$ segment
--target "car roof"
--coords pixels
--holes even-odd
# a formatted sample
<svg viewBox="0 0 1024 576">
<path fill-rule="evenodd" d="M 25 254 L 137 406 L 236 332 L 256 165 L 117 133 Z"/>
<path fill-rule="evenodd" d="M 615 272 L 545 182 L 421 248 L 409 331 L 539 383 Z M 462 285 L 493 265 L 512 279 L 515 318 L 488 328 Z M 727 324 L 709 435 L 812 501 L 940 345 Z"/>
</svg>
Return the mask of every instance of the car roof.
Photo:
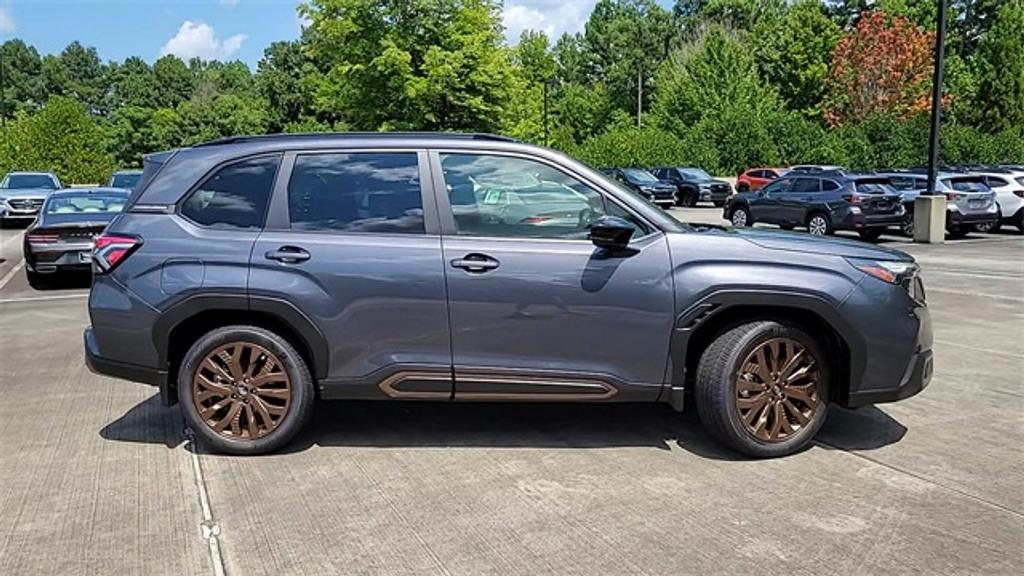
<svg viewBox="0 0 1024 576">
<path fill-rule="evenodd" d="M 27 175 L 38 175 L 55 176 L 54 172 L 38 171 L 11 171 L 6 175 L 16 175 L 20 176 Z"/>
<path fill-rule="evenodd" d="M 113 175 L 136 174 L 142 174 L 144 170 L 138 169 L 120 169 L 113 172 Z"/>
</svg>

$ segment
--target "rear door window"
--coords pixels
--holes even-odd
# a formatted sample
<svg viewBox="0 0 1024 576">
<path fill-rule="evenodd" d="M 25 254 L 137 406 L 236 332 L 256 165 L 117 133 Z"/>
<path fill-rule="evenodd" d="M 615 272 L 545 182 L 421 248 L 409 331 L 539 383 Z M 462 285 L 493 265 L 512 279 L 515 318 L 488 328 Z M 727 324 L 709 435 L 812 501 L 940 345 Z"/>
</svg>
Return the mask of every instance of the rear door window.
<svg viewBox="0 0 1024 576">
<path fill-rule="evenodd" d="M 815 193 L 820 191 L 820 182 L 818 179 L 808 178 L 797 178 L 794 182 L 791 188 L 791 192 L 802 193 Z"/>
<path fill-rule="evenodd" d="M 890 188 L 888 180 L 884 179 L 874 179 L 872 180 L 858 180 L 855 184 L 855 189 L 857 193 L 872 194 L 885 194 L 895 192 Z"/>
<path fill-rule="evenodd" d="M 414 152 L 359 152 L 349 153 L 304 154 L 297 156 L 288 186 L 289 217 L 292 228 L 297 230 L 405 234 L 425 234 L 425 228 L 418 160 Z"/>
<path fill-rule="evenodd" d="M 279 156 L 248 159 L 222 167 L 200 185 L 183 203 L 180 210 L 182 215 L 198 224 L 206 226 L 247 228 L 262 227 L 279 162 Z"/>
</svg>

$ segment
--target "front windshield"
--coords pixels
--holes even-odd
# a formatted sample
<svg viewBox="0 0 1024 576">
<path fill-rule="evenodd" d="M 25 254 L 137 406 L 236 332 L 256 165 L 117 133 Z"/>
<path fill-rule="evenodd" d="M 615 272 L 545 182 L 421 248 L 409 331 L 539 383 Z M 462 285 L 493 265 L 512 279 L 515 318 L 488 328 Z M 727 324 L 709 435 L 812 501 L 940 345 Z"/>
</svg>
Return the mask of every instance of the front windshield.
<svg viewBox="0 0 1024 576">
<path fill-rule="evenodd" d="M 25 189 L 34 188 L 54 190 L 58 187 L 52 176 L 45 174 L 13 174 L 7 176 L 4 180 L 2 188 L 7 189 Z"/>
<path fill-rule="evenodd" d="M 685 174 L 693 180 L 697 182 L 709 182 L 713 180 L 712 176 L 702 169 L 696 168 L 691 169 L 686 169 L 680 170 Z"/>
<path fill-rule="evenodd" d="M 626 169 L 622 171 L 629 179 L 638 183 L 658 183 L 658 179 L 645 170 L 635 169 Z"/>
<path fill-rule="evenodd" d="M 84 193 L 71 195 L 56 195 L 49 200 L 45 209 L 46 214 L 68 215 L 92 213 L 97 214 L 109 214 L 118 213 L 122 211 L 127 201 L 128 194 L 96 193 Z"/>
<path fill-rule="evenodd" d="M 127 173 L 125 174 L 116 174 L 111 178 L 110 185 L 112 187 L 130 189 L 134 189 L 141 177 L 141 173 Z"/>
</svg>

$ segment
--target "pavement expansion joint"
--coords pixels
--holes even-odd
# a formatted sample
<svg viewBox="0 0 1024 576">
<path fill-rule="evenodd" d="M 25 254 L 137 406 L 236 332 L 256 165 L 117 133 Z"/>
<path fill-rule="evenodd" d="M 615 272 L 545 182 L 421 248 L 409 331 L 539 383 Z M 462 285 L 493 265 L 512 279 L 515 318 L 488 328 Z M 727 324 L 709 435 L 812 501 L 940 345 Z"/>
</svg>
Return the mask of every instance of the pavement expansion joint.
<svg viewBox="0 0 1024 576">
<path fill-rule="evenodd" d="M 213 576 L 225 576 L 226 572 L 219 542 L 222 532 L 213 515 L 206 482 L 194 434 L 191 429 L 185 428 L 184 434 L 188 441 L 184 444 L 184 448 L 191 460 L 194 479 L 202 515 L 199 525 L 202 538 L 207 541 L 212 569 Z"/>
</svg>

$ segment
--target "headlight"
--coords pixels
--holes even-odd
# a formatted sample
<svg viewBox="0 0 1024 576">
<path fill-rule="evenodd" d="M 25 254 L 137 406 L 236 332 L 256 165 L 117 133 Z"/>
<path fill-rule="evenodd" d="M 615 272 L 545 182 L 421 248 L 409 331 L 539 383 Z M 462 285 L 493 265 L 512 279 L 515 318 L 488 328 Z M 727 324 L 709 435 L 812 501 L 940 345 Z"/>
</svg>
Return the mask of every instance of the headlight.
<svg viewBox="0 0 1024 576">
<path fill-rule="evenodd" d="M 897 215 L 901 215 L 905 214 L 906 210 L 904 205 L 903 204 L 899 204 L 896 209 L 896 213 Z"/>
<path fill-rule="evenodd" d="M 863 272 L 883 281 L 892 284 L 900 284 L 908 278 L 915 276 L 920 267 L 914 262 L 877 260 L 853 258 L 847 258 L 847 261 L 852 265 Z"/>
</svg>

